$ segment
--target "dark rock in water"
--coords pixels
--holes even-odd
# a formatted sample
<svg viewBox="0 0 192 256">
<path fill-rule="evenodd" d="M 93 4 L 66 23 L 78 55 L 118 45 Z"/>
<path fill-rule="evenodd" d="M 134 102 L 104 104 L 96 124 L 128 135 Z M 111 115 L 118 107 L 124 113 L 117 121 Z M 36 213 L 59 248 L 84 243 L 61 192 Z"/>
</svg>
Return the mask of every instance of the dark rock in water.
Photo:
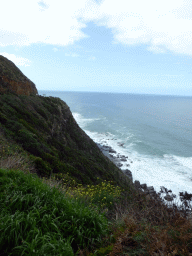
<svg viewBox="0 0 192 256">
<path fill-rule="evenodd" d="M 184 194 L 184 192 L 179 192 L 179 194 L 182 202 L 183 201 L 190 200 L 191 202 L 192 198 L 192 194 L 189 194 L 186 190 Z"/>
<path fill-rule="evenodd" d="M 127 167 L 131 166 L 129 165 L 131 164 L 126 164 Z"/>
<path fill-rule="evenodd" d="M 125 172 L 125 174 L 130 175 L 128 174 L 132 174 L 132 173 L 129 169 L 127 169 L 123 172 Z"/>
<path fill-rule="evenodd" d="M 0 55 L 0 94 L 8 94 L 25 95 L 29 96 L 30 95 L 37 95 L 38 93 L 35 84 L 25 76 L 13 62 L 4 57 L 5 56 Z"/>
<path fill-rule="evenodd" d="M 117 167 L 122 167 L 124 165 L 120 163 L 119 164 L 118 162 Z"/>
<path fill-rule="evenodd" d="M 119 160 L 126 162 L 128 160 L 126 158 L 122 158 Z"/>
<path fill-rule="evenodd" d="M 172 201 L 173 200 L 173 196 L 169 195 L 167 195 L 163 198 L 168 201 Z"/>
<path fill-rule="evenodd" d="M 162 193 L 166 193 L 167 194 L 168 193 L 168 189 L 163 186 L 160 187 L 161 189 L 160 193 L 161 192 Z"/>
<path fill-rule="evenodd" d="M 109 149 L 109 153 L 118 153 L 116 151 L 111 148 Z"/>
<path fill-rule="evenodd" d="M 126 143 L 118 143 L 119 146 L 124 147 L 124 144 Z"/>
<path fill-rule="evenodd" d="M 147 184 L 139 184 L 141 183 L 137 180 L 135 180 L 134 184 L 136 189 L 140 192 L 138 193 L 144 194 L 146 197 L 146 199 L 154 199 L 154 200 L 159 202 L 163 202 L 163 198 L 160 197 L 161 192 L 162 193 L 166 193 L 166 197 L 165 195 L 164 198 L 166 201 L 173 201 L 173 198 L 176 198 L 176 195 L 172 194 L 170 195 L 167 193 L 173 192 L 162 186 L 161 189 L 162 190 L 158 193 L 155 191 L 153 186 L 151 186 L 147 187 Z M 180 193 L 180 196 L 184 195 L 182 194 L 184 193 Z M 192 193 L 191 196 L 190 198 L 192 198 Z M 128 168 L 127 171 L 129 171 Z"/>
</svg>

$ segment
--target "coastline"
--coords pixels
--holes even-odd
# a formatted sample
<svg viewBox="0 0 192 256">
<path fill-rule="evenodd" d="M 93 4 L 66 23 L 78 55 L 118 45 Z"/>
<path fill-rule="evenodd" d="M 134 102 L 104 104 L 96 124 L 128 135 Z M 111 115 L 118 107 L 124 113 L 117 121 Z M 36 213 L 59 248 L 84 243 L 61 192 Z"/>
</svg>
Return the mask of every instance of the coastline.
<svg viewBox="0 0 192 256">
<path fill-rule="evenodd" d="M 133 179 L 132 172 L 128 169 L 124 169 L 126 170 L 121 169 L 121 167 L 128 157 L 121 155 L 114 150 L 111 146 L 101 145 L 103 144 L 96 143 L 99 148 L 103 154 L 111 160 L 120 170 L 126 174 L 134 185 L 136 189 L 137 189 L 141 192 L 142 192 L 148 196 L 148 198 L 151 197 L 159 201 L 161 201 L 169 207 L 172 203 L 174 204 L 176 203 L 172 201 L 175 199 L 176 199 L 176 195 L 173 194 L 171 190 L 169 190 L 163 186 L 161 188 L 160 192 L 155 191 L 153 186 L 149 186 L 148 188 L 147 184 L 140 184 L 140 181 L 136 180 L 133 183 Z M 181 191 L 181 196 L 183 196 L 183 194 Z M 117 156 L 113 155 L 116 154 L 117 154 Z M 130 166 L 128 163 L 127 166 Z M 181 202 L 180 198 L 179 201 Z M 190 214 L 190 209 L 189 212 Z"/>
</svg>

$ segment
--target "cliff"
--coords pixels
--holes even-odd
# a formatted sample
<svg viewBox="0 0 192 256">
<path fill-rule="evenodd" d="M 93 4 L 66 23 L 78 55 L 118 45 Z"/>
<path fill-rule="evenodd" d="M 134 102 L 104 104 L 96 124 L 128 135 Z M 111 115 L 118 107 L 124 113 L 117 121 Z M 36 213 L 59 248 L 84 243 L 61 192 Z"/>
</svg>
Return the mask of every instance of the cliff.
<svg viewBox="0 0 192 256">
<path fill-rule="evenodd" d="M 7 95 L 0 95 L 0 132 L 6 137 L 10 137 L 15 143 L 19 144 L 30 157 L 35 166 L 36 172 L 39 176 L 49 176 L 56 173 L 58 177 L 62 174 L 68 173 L 77 182 L 83 184 L 96 184 L 98 178 L 105 180 L 113 180 L 116 184 L 129 185 L 129 178 L 105 156 L 103 154 L 98 147 L 78 125 L 73 117 L 68 105 L 59 98 L 38 96 Z"/>
<path fill-rule="evenodd" d="M 35 84 L 31 81 L 19 70 L 15 64 L 6 58 L 4 56 L 0 55 L 0 94 L 14 93 L 18 95 L 25 95 L 29 96 L 30 95 L 34 95 L 38 94 Z"/>
<path fill-rule="evenodd" d="M 98 147 L 78 125 L 73 117 L 69 107 L 65 102 L 58 98 L 50 97 L 45 97 L 37 95 L 37 90 L 34 84 L 10 61 L 4 57 L 0 55 L 0 133 L 5 139 L 10 138 L 15 143 L 19 145 L 30 158 L 34 166 L 35 172 L 42 177 L 49 177 L 55 173 L 60 180 L 63 174 L 68 174 L 75 182 L 83 184 L 96 184 L 99 178 L 108 181 L 114 181 L 115 184 L 127 186 L 130 182 L 129 178 L 112 162 L 102 153 Z"/>
</svg>

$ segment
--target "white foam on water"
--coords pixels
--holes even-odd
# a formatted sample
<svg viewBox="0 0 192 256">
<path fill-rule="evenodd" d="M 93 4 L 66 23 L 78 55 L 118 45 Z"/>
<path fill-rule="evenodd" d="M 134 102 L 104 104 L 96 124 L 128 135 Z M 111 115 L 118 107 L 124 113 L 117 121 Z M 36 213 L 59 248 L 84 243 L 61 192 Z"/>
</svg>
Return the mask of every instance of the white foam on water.
<svg viewBox="0 0 192 256">
<path fill-rule="evenodd" d="M 151 158 L 151 156 L 145 156 L 137 154 L 136 158 L 130 154 L 133 160 L 133 164 L 131 166 L 130 170 L 132 171 L 133 179 L 138 180 L 142 183 L 146 183 L 149 186 L 153 186 L 157 193 L 160 191 L 160 187 L 163 186 L 169 190 L 170 188 L 174 194 L 178 197 L 174 202 L 181 206 L 181 202 L 179 198 L 179 192 L 183 192 L 187 191 L 188 193 L 192 193 L 192 182 L 189 178 L 189 174 L 192 173 L 192 169 L 180 164 L 175 160 L 175 156 L 167 155 L 161 158 L 157 157 Z M 162 196 L 166 196 L 163 193 Z M 187 156 L 186 159 L 187 162 Z"/>
<path fill-rule="evenodd" d="M 119 139 L 113 134 L 108 132 L 104 133 L 93 132 L 86 129 L 86 125 L 99 119 L 89 119 L 83 118 L 83 116 L 77 113 L 73 113 L 74 117 L 79 125 L 93 141 L 102 145 L 109 146 L 113 148 L 117 152 L 111 154 L 117 157 L 117 155 L 122 155 L 128 158 L 126 162 L 120 162 L 124 165 L 120 168 L 123 170 L 129 169 L 132 173 L 133 179 L 133 183 L 135 180 L 139 180 L 141 184 L 145 183 L 149 186 L 153 186 L 156 192 L 160 191 L 161 185 L 169 190 L 178 197 L 172 202 L 180 206 L 181 202 L 179 196 L 179 192 L 185 192 L 192 193 L 192 157 L 183 157 L 172 155 L 165 154 L 163 157 L 140 154 L 134 150 L 134 146 L 138 141 L 136 138 L 135 141 L 131 140 L 134 136 L 134 134 L 129 134 L 123 141 Z M 162 194 L 161 196 L 162 198 L 167 194 Z M 166 204 L 169 205 L 169 201 L 165 201 Z"/>
<path fill-rule="evenodd" d="M 174 156 L 173 157 L 178 163 L 179 164 L 180 164 L 188 168 L 191 168 L 192 166 L 192 155 L 191 157 L 187 157 L 186 159 L 186 157 Z"/>
<path fill-rule="evenodd" d="M 72 114 L 79 126 L 83 129 L 88 125 L 86 124 L 88 124 L 97 120 L 100 120 L 100 118 L 84 118 L 81 114 L 77 113 L 72 113 Z"/>
</svg>

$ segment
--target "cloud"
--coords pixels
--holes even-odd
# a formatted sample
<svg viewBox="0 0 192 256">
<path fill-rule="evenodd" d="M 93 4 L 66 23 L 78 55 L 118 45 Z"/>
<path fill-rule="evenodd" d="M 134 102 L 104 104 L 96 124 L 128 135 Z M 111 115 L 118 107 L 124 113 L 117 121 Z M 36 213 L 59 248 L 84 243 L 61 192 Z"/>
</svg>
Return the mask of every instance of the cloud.
<svg viewBox="0 0 192 256">
<path fill-rule="evenodd" d="M 78 57 L 81 56 L 75 53 L 65 53 L 65 56 L 74 57 Z"/>
<path fill-rule="evenodd" d="M 147 49 L 152 52 L 157 53 L 165 53 L 165 50 L 158 46 L 153 45 L 147 48 Z"/>
<path fill-rule="evenodd" d="M 81 9 L 87 4 L 85 0 L 73 0 L 69 1 L 55 0 L 48 0 L 44 1 L 34 0 L 19 0 L 15 1 L 7 0 L 1 4 L 0 27 L 0 46 L 16 45 L 19 46 L 28 46 L 35 43 L 40 43 L 63 46 L 69 45 L 87 36 L 82 32 L 82 28 L 86 27 L 86 23 L 79 20 L 81 13 Z"/>
<path fill-rule="evenodd" d="M 148 0 L 145 1 L 141 0 L 128 1 L 124 0 L 113 1 L 109 0 L 103 0 L 97 9 L 84 13 L 84 19 L 88 21 L 93 21 L 98 25 L 111 29 L 114 36 L 114 43 L 120 43 L 126 45 L 133 45 L 144 44 L 148 46 L 148 50 L 159 53 L 166 49 L 175 53 L 192 55 L 192 2 L 187 0 L 164 0 L 160 1 Z"/>
<path fill-rule="evenodd" d="M 36 0 L 19 0 L 15 1 L 7 0 L 1 4 L 0 28 L 0 46 L 14 45 L 21 46 L 28 46 L 35 43 L 41 43 L 62 46 L 73 44 L 77 41 L 88 36 L 82 30 L 88 22 L 92 21 L 99 26 L 104 26 L 112 31 L 114 38 L 114 43 L 120 43 L 126 45 L 133 45 L 144 44 L 149 51 L 160 53 L 167 50 L 177 53 L 182 54 L 192 55 L 192 1 L 184 0 L 163 0 L 159 1 L 149 0 L 136 0 L 132 1 L 122 0 L 115 1 L 107 0 L 98 1 L 90 0 L 73 0 L 69 1 L 55 0 L 46 0 L 42 1 Z"/>
<path fill-rule="evenodd" d="M 1 55 L 2 55 L 10 60 L 17 66 L 30 66 L 31 61 L 25 58 L 17 56 L 13 54 L 5 53 L 7 52 L 3 52 L 1 53 L 0 54 Z"/>
</svg>

